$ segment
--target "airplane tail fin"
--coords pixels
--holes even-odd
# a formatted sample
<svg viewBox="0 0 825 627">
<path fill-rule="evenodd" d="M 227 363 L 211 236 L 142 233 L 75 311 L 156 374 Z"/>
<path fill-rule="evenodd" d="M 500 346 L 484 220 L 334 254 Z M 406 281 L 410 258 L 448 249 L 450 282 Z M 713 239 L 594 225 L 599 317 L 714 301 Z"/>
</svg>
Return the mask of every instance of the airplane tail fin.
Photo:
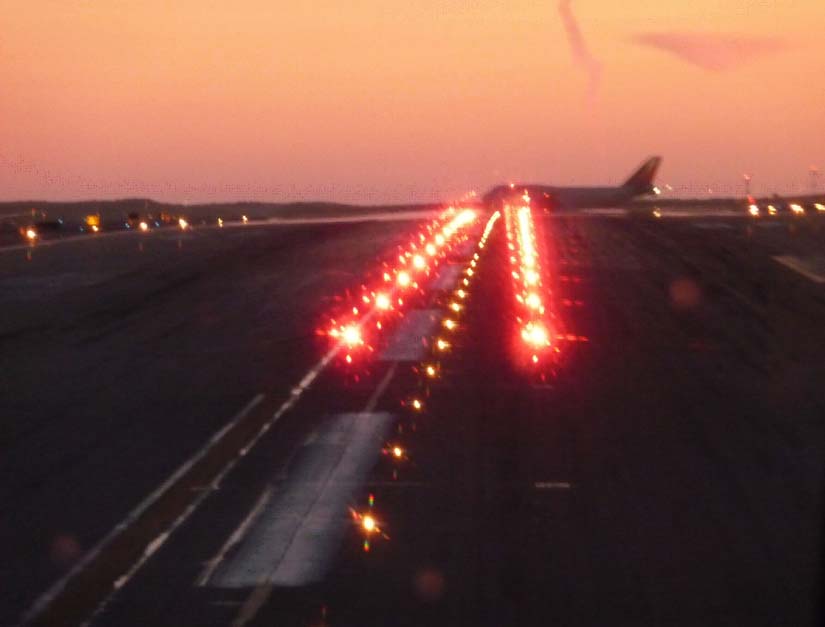
<svg viewBox="0 0 825 627">
<path fill-rule="evenodd" d="M 661 157 L 655 156 L 650 158 L 624 183 L 624 187 L 628 187 L 640 194 L 651 192 L 653 188 L 653 182 L 661 162 Z"/>
</svg>

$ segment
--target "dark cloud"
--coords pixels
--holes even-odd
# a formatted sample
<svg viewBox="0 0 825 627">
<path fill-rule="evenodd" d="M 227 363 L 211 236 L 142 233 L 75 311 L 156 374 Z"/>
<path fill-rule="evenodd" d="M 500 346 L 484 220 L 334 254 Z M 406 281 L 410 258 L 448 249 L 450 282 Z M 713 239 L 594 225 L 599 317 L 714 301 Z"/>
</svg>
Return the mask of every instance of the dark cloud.
<svg viewBox="0 0 825 627">
<path fill-rule="evenodd" d="M 706 70 L 717 72 L 734 69 L 758 58 L 783 51 L 789 46 L 781 39 L 773 37 L 749 36 L 709 33 L 670 31 L 671 32 L 649 32 L 636 34 L 632 38 L 632 42 L 667 52 L 691 64 Z"/>
<path fill-rule="evenodd" d="M 598 91 L 601 77 L 601 65 L 592 54 L 582 34 L 571 6 L 571 0 L 561 0 L 558 8 L 571 50 L 575 62 L 583 68 L 588 75 L 588 92 L 591 99 L 595 97 Z"/>
</svg>

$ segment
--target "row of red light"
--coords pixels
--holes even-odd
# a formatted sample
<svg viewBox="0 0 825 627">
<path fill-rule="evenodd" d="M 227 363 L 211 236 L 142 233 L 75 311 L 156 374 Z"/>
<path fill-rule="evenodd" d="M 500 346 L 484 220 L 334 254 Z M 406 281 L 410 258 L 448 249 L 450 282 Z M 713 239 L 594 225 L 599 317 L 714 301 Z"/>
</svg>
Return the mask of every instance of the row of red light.
<svg viewBox="0 0 825 627">
<path fill-rule="evenodd" d="M 484 249 L 494 225 L 501 216 L 499 212 L 495 212 L 489 219 L 472 255 L 462 271 L 460 280 L 444 303 L 445 312 L 441 320 L 440 329 L 427 343 L 430 348 L 430 356 L 413 369 L 419 378 L 415 391 L 400 402 L 408 414 L 409 422 L 409 431 L 415 431 L 418 418 L 425 413 L 432 386 L 442 376 L 442 361 L 455 345 L 456 336 L 463 328 L 461 319 L 465 311 L 480 260 L 480 254 Z M 379 515 L 375 511 L 375 494 L 368 494 L 368 507 L 361 512 L 351 508 L 350 513 L 353 520 L 361 529 L 363 535 L 362 548 L 366 553 L 371 550 L 373 540 L 380 538 L 389 539 Z M 386 443 L 381 453 L 392 461 L 393 467 L 393 480 L 397 480 L 399 467 L 410 462 L 411 458 L 410 453 L 401 436 L 405 432 L 403 422 L 399 422 L 395 439 Z"/>
<path fill-rule="evenodd" d="M 417 293 L 423 292 L 421 282 L 433 272 L 454 247 L 466 238 L 466 228 L 476 220 L 476 213 L 470 209 L 456 209 L 451 207 L 416 234 L 406 247 L 400 247 L 396 257 L 382 264 L 379 277 L 370 285 L 362 284 L 358 296 L 347 304 L 342 312 L 330 318 L 327 328 L 323 333 L 345 350 L 344 362 L 351 364 L 358 352 L 372 353 L 375 349 L 375 336 L 382 333 L 392 321 L 402 316 L 405 302 Z"/>
<path fill-rule="evenodd" d="M 466 301 L 470 295 L 470 288 L 477 275 L 477 267 L 480 260 L 480 253 L 484 248 L 494 225 L 501 215 L 497 210 L 488 220 L 483 233 L 470 260 L 462 272 L 461 282 L 453 292 L 446 304 L 447 311 L 441 322 L 441 331 L 432 340 L 429 344 L 433 352 L 433 360 L 425 362 L 416 370 L 424 376 L 420 387 L 429 391 L 429 380 L 438 378 L 440 371 L 440 357 L 450 351 L 453 344 L 453 336 L 461 329 L 460 319 L 466 308 Z M 423 410 L 423 402 L 419 397 L 414 397 L 407 404 L 415 411 Z"/>
<path fill-rule="evenodd" d="M 544 354 L 552 347 L 553 337 L 549 321 L 550 315 L 545 304 L 542 269 L 529 195 L 525 192 L 518 204 L 505 206 L 504 210 L 509 260 L 517 309 L 516 318 L 520 328 L 520 336 L 530 355 L 529 359 L 534 364 L 539 364 Z"/>
</svg>

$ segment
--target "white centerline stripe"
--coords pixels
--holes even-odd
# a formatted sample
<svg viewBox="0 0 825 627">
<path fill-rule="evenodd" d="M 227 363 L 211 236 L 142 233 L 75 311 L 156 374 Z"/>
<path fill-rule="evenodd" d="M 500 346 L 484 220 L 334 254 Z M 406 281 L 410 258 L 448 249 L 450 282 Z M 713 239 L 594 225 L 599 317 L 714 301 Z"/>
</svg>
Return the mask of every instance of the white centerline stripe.
<svg viewBox="0 0 825 627">
<path fill-rule="evenodd" d="M 394 362 L 372 394 L 367 403 L 362 413 L 371 413 L 375 408 L 379 400 L 384 393 L 395 373 L 398 366 L 398 362 Z"/>
</svg>

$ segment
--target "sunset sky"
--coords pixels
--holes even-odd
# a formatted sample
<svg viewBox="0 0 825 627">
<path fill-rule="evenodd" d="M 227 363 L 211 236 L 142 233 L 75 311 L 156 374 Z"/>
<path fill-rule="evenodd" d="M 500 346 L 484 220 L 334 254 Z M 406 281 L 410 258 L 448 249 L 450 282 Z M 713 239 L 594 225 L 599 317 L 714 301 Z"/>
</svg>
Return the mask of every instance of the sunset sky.
<svg viewBox="0 0 825 627">
<path fill-rule="evenodd" d="M 315 199 L 368 203 L 433 201 L 510 180 L 563 184 L 619 183 L 649 154 L 665 157 L 660 180 L 674 186 L 681 195 L 741 192 L 743 172 L 752 173 L 755 192 L 807 191 L 810 165 L 825 166 L 825 4 L 820 0 L 572 0 L 423 0 L 407 3 L 384 0 L 331 0 L 283 3 L 279 0 L 0 0 L 0 199 L 67 199 L 148 196 L 165 201 L 272 200 Z"/>
</svg>

